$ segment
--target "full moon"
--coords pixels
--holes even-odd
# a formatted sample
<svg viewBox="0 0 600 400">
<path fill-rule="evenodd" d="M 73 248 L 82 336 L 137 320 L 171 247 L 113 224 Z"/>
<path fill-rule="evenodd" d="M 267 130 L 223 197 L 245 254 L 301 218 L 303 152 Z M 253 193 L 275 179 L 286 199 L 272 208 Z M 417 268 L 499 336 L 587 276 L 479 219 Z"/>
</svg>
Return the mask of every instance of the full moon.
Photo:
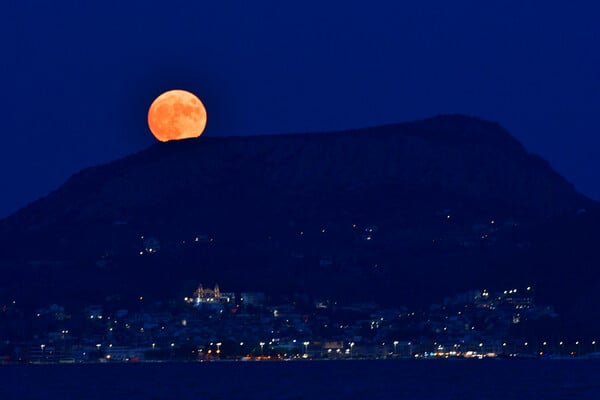
<svg viewBox="0 0 600 400">
<path fill-rule="evenodd" d="M 203 132 L 206 126 L 207 116 L 206 110 L 200 99 L 190 92 L 183 90 L 172 90 L 164 93 L 157 97 L 152 103 L 148 112 L 148 124 L 151 131 L 158 140 L 164 142 L 175 140 L 199 137 Z"/>
</svg>

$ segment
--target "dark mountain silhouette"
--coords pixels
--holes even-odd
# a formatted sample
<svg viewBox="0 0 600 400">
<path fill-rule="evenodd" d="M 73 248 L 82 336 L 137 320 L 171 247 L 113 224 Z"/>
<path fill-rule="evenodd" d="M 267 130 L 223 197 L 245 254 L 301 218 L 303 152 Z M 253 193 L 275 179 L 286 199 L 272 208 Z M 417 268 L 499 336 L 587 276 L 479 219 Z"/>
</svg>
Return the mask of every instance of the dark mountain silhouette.
<svg viewBox="0 0 600 400">
<path fill-rule="evenodd" d="M 308 293 L 325 298 L 351 300 L 371 300 L 419 307 L 465 289 L 534 286 L 541 299 L 556 306 L 571 327 L 587 328 L 591 317 L 599 318 L 594 291 L 600 288 L 595 275 L 600 259 L 595 249 L 598 243 L 598 205 L 578 193 L 542 159 L 527 152 L 520 143 L 497 124 L 462 116 L 441 116 L 421 121 L 335 133 L 213 138 L 156 144 L 147 150 L 103 166 L 86 169 L 70 178 L 61 188 L 0 222 L 0 267 L 5 278 L 0 285 L 0 297 L 17 296 L 25 302 L 37 303 L 90 301 L 108 296 L 135 297 L 141 295 L 165 298 L 188 294 L 198 282 L 219 283 L 224 288 L 239 291 L 263 290 L 274 294 Z"/>
</svg>

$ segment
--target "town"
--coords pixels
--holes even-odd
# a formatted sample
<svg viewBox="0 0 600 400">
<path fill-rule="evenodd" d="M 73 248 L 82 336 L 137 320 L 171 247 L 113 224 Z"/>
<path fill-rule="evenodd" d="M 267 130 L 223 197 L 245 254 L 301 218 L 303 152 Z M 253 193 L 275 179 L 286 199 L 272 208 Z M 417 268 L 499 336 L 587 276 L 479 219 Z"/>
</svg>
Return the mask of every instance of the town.
<svg viewBox="0 0 600 400">
<path fill-rule="evenodd" d="M 2 305 L 0 316 L 0 353 L 3 363 L 159 362 L 164 361 L 259 360 L 455 358 L 474 358 L 593 357 L 598 355 L 595 338 L 563 339 L 542 330 L 558 317 L 551 307 L 534 304 L 534 288 L 512 288 L 496 293 L 480 290 L 459 294 L 432 305 L 425 311 L 412 311 L 405 308 L 385 308 L 373 303 L 342 304 L 328 299 L 313 299 L 308 296 L 297 295 L 287 300 L 269 298 L 265 293 L 253 292 L 234 293 L 221 291 L 218 284 L 209 289 L 199 285 L 195 292 L 184 298 L 165 302 L 150 302 L 141 295 L 135 309 L 116 308 L 103 305 L 88 305 L 78 313 L 72 313 L 61 305 L 52 304 L 38 310 L 28 319 L 14 302 Z M 33 333 L 31 337 L 18 337 L 24 325 Z"/>
</svg>

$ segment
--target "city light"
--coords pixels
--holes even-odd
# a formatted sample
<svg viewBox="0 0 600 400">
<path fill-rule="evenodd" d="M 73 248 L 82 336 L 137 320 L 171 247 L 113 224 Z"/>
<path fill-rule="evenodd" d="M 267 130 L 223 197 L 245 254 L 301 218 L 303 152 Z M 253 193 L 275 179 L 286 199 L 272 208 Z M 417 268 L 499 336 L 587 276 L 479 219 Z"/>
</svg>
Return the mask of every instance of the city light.
<svg viewBox="0 0 600 400">
<path fill-rule="evenodd" d="M 304 353 L 307 354 L 308 352 L 308 346 L 310 343 L 309 341 L 305 341 L 303 342 L 304 348 Z"/>
<path fill-rule="evenodd" d="M 192 296 L 176 297 L 184 300 L 157 307 L 157 303 L 139 304 L 139 310 L 107 309 L 100 305 L 91 305 L 84 308 L 80 317 L 94 329 L 102 329 L 103 333 L 82 338 L 70 336 L 70 331 L 63 327 L 37 338 L 37 352 L 31 355 L 32 359 L 56 363 L 63 355 L 63 349 L 80 348 L 87 350 L 78 353 L 83 362 L 105 362 L 110 358 L 111 362 L 184 360 L 205 361 L 219 358 L 236 359 L 270 359 L 369 358 L 382 359 L 387 357 L 448 358 L 462 357 L 480 359 L 500 355 L 518 357 L 559 357 L 568 354 L 580 356 L 597 352 L 595 339 L 550 342 L 547 331 L 545 337 L 531 336 L 524 340 L 506 333 L 517 315 L 522 321 L 535 321 L 536 315 L 548 316 L 549 307 L 536 305 L 531 294 L 518 296 L 516 289 L 506 290 L 507 296 L 487 289 L 477 290 L 445 300 L 427 310 L 414 311 L 382 307 L 376 304 L 345 304 L 334 299 L 318 298 L 298 306 L 295 301 L 271 303 L 263 293 L 242 292 L 243 303 L 238 303 L 231 294 L 232 305 L 222 299 L 230 295 L 220 291 L 218 284 L 212 289 L 204 289 L 201 284 Z M 408 323 L 422 327 L 409 342 L 397 340 L 398 327 Z M 333 305 L 344 313 L 368 316 L 366 323 L 337 318 L 331 312 Z M 424 343 L 415 338 L 435 332 L 435 341 Z M 244 347 L 249 341 L 259 344 L 255 349 Z M 372 337 L 363 337 L 365 328 L 370 329 Z M 47 311 L 42 309 L 36 313 L 46 318 Z M 64 307 L 53 306 L 57 310 L 64 314 Z M 240 345 L 223 347 L 231 341 Z M 214 340 L 219 336 L 229 341 Z M 359 344 L 361 352 L 353 350 Z M 300 341 L 291 337 L 304 337 Z"/>
<path fill-rule="evenodd" d="M 259 344 L 261 348 L 261 356 L 264 356 L 264 348 L 265 342 L 260 342 Z"/>
</svg>

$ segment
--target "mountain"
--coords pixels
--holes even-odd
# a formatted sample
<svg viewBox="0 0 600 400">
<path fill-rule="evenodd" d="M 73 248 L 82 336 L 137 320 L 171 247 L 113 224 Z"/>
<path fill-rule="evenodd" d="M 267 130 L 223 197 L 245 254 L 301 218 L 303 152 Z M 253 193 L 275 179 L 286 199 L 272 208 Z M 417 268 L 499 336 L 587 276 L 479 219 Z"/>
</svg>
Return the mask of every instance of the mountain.
<svg viewBox="0 0 600 400">
<path fill-rule="evenodd" d="M 77 173 L 60 188 L 0 222 L 0 268 L 5 278 L 0 285 L 0 298 L 19 295 L 25 302 L 87 301 L 108 296 L 135 297 L 140 295 L 160 297 L 187 295 L 199 282 L 237 291 L 262 290 L 271 293 L 309 293 L 322 298 L 368 300 L 419 307 L 465 289 L 536 286 L 538 295 L 572 317 L 572 324 L 582 327 L 599 304 L 591 292 L 600 288 L 594 275 L 600 259 L 593 249 L 598 242 L 598 204 L 580 194 L 542 159 L 527 152 L 521 144 L 498 124 L 454 114 L 409 123 L 331 133 L 207 138 L 157 144 L 133 156 Z"/>
</svg>

